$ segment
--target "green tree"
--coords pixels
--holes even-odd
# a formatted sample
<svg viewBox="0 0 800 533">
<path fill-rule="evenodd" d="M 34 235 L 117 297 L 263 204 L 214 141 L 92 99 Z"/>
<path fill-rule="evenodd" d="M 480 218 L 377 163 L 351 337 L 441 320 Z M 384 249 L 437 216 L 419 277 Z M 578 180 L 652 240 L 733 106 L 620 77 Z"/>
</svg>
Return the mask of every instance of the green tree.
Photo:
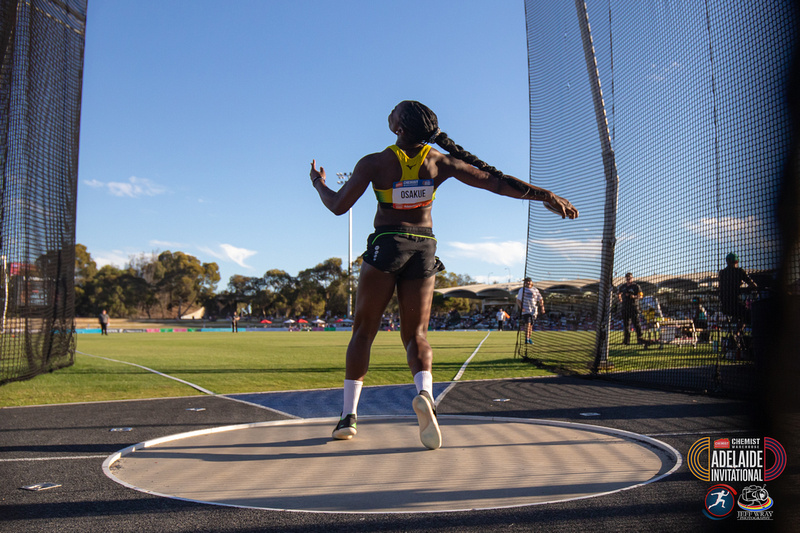
<svg viewBox="0 0 800 533">
<path fill-rule="evenodd" d="M 432 314 L 436 314 L 445 313 L 455 308 L 460 313 L 469 313 L 476 305 L 472 300 L 465 298 L 445 298 L 441 293 L 435 293 L 432 305 Z M 435 284 L 435 288 L 446 288 L 477 284 L 469 275 L 461 275 L 449 272 L 440 272 L 436 274 Z"/>
<path fill-rule="evenodd" d="M 160 307 L 156 280 L 157 274 L 163 267 L 159 263 L 155 253 L 146 254 L 142 253 L 135 256 L 131 256 L 127 265 L 127 273 L 131 276 L 136 279 L 133 289 L 133 295 L 139 308 L 148 318 L 152 318 L 152 313 L 155 307 Z M 163 308 L 160 313 L 163 314 Z"/>
<path fill-rule="evenodd" d="M 85 245 L 79 243 L 75 245 L 75 285 L 81 285 L 90 280 L 96 275 L 98 270 L 96 262 L 92 258 Z"/>
<path fill-rule="evenodd" d="M 235 305 L 238 309 L 244 306 L 250 306 L 253 311 L 258 308 L 256 300 L 259 294 L 265 290 L 266 283 L 263 277 L 251 277 L 238 275 L 231 276 L 228 285 L 228 292 Z"/>
<path fill-rule="evenodd" d="M 300 313 L 310 316 L 324 315 L 326 310 L 335 315 L 346 313 L 347 283 L 347 273 L 342 268 L 342 260 L 338 258 L 330 258 L 312 268 L 300 272 L 298 276 L 299 288 L 297 306 Z"/>
<path fill-rule="evenodd" d="M 271 269 L 265 273 L 262 278 L 263 282 L 263 289 L 256 296 L 254 300 L 254 307 L 260 310 L 262 314 L 266 316 L 283 317 L 288 317 L 292 310 L 291 302 L 295 299 L 297 280 L 285 271 L 277 269 Z"/>
<path fill-rule="evenodd" d="M 220 279 L 218 265 L 214 263 L 201 263 L 196 257 L 180 252 L 165 251 L 159 254 L 155 271 L 155 277 L 159 291 L 165 296 L 167 310 L 177 309 L 178 318 L 198 300 L 204 300 L 213 295 L 216 285 Z"/>
<path fill-rule="evenodd" d="M 291 315 L 311 317 L 323 315 L 326 307 L 326 302 L 324 296 L 324 290 L 318 285 L 307 279 L 299 279 L 293 300 L 291 302 Z"/>
<path fill-rule="evenodd" d="M 75 313 L 79 316 L 87 316 L 93 314 L 94 311 L 89 303 L 87 294 L 86 293 L 87 285 L 92 282 L 98 271 L 97 264 L 92 258 L 85 245 L 77 243 L 75 247 Z"/>
<path fill-rule="evenodd" d="M 98 314 L 105 308 L 111 316 L 120 317 L 135 317 L 138 312 L 137 285 L 141 283 L 140 279 L 123 270 L 118 269 L 112 265 L 106 265 L 99 269 L 96 275 L 86 284 L 85 289 L 87 307 L 82 314 L 91 316 Z"/>
</svg>

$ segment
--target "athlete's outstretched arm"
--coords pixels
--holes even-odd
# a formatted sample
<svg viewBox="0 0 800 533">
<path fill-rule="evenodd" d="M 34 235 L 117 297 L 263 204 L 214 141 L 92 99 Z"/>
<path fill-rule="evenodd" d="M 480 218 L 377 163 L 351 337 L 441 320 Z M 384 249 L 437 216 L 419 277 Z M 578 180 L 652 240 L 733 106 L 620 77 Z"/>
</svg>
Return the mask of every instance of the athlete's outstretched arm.
<svg viewBox="0 0 800 533">
<path fill-rule="evenodd" d="M 337 216 L 346 213 L 360 197 L 366 189 L 370 182 L 369 174 L 369 155 L 359 161 L 351 176 L 337 192 L 327 187 L 325 180 L 326 175 L 323 167 L 317 170 L 316 161 L 312 159 L 310 175 L 313 187 L 317 190 L 324 205 Z"/>
<path fill-rule="evenodd" d="M 578 218 L 579 212 L 568 200 L 557 195 L 548 190 L 527 183 L 512 176 L 505 175 L 501 178 L 493 175 L 452 157 L 446 157 L 443 170 L 445 175 L 449 175 L 470 186 L 483 189 L 497 194 L 514 198 L 547 202 L 564 218 Z"/>
</svg>

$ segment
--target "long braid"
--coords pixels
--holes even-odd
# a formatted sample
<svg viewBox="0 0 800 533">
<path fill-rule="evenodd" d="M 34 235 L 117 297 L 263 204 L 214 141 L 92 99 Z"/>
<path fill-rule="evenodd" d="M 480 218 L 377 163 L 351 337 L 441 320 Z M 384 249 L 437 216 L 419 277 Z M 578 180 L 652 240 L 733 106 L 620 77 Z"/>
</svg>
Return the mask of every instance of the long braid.
<svg viewBox="0 0 800 533">
<path fill-rule="evenodd" d="M 479 169 L 487 172 L 499 178 L 504 178 L 504 174 L 499 170 L 478 158 L 478 157 L 467 151 L 461 146 L 457 144 L 444 132 L 440 131 L 432 141 L 434 142 L 453 156 Z"/>
<path fill-rule="evenodd" d="M 439 130 L 437 116 L 431 109 L 417 101 L 404 101 L 401 111 L 400 119 L 406 132 L 416 141 L 420 142 L 435 143 L 454 157 L 490 174 L 502 180 L 525 196 L 529 194 L 539 192 L 533 190 L 522 182 L 506 177 L 501 171 L 478 158 L 450 139 L 446 133 Z"/>
<path fill-rule="evenodd" d="M 465 150 L 448 137 L 446 133 L 440 131 L 433 139 L 432 141 L 445 150 L 451 155 L 456 158 L 463 161 L 500 179 L 516 190 L 522 193 L 524 197 L 533 192 L 532 189 L 521 182 L 507 177 L 498 169 L 481 160 L 476 156 Z"/>
</svg>

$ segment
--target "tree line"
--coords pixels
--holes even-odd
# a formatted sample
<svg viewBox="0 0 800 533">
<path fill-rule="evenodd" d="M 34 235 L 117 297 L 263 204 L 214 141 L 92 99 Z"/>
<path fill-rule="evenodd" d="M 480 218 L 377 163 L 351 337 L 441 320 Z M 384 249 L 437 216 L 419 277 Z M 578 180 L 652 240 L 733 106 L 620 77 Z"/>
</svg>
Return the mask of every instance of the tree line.
<svg viewBox="0 0 800 533">
<path fill-rule="evenodd" d="M 348 287 L 352 288 L 354 306 L 357 280 L 362 261 L 360 257 L 354 262 L 350 277 L 340 258 L 330 258 L 293 276 L 283 270 L 270 269 L 261 276 L 231 275 L 225 290 L 216 290 L 221 278 L 216 262 L 204 263 L 194 256 L 178 251 L 170 251 L 132 256 L 122 268 L 106 265 L 99 268 L 84 245 L 77 243 L 75 258 L 75 307 L 77 316 L 95 316 L 105 309 L 112 316 L 128 318 L 178 318 L 200 307 L 204 307 L 206 316 L 225 317 L 237 312 L 259 317 L 279 318 L 300 317 L 345 317 L 348 310 Z M 439 293 L 434 296 L 433 313 L 443 313 L 455 309 L 462 313 L 472 311 L 476 304 L 466 299 L 444 299 Z M 476 284 L 470 276 L 444 272 L 436 275 L 436 288 Z M 395 295 L 386 310 L 391 313 L 399 311 Z"/>
</svg>

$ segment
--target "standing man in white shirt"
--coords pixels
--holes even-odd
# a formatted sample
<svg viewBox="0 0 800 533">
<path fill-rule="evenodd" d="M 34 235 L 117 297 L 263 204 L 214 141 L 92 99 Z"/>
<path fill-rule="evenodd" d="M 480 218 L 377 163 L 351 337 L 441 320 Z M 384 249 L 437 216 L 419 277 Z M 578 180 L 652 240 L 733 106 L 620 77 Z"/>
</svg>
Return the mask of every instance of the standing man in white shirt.
<svg viewBox="0 0 800 533">
<path fill-rule="evenodd" d="M 526 344 L 533 344 L 531 337 L 533 322 L 537 316 L 537 312 L 544 314 L 545 312 L 544 303 L 542 295 L 533 285 L 531 278 L 526 277 L 524 280 L 524 286 L 520 289 L 516 298 L 516 302 L 521 311 L 521 325 L 524 325 L 525 329 Z"/>
<path fill-rule="evenodd" d="M 498 331 L 503 331 L 504 324 L 505 320 L 510 316 L 505 312 L 505 310 L 501 308 L 499 310 L 496 315 L 496 319 L 498 324 Z"/>
</svg>

